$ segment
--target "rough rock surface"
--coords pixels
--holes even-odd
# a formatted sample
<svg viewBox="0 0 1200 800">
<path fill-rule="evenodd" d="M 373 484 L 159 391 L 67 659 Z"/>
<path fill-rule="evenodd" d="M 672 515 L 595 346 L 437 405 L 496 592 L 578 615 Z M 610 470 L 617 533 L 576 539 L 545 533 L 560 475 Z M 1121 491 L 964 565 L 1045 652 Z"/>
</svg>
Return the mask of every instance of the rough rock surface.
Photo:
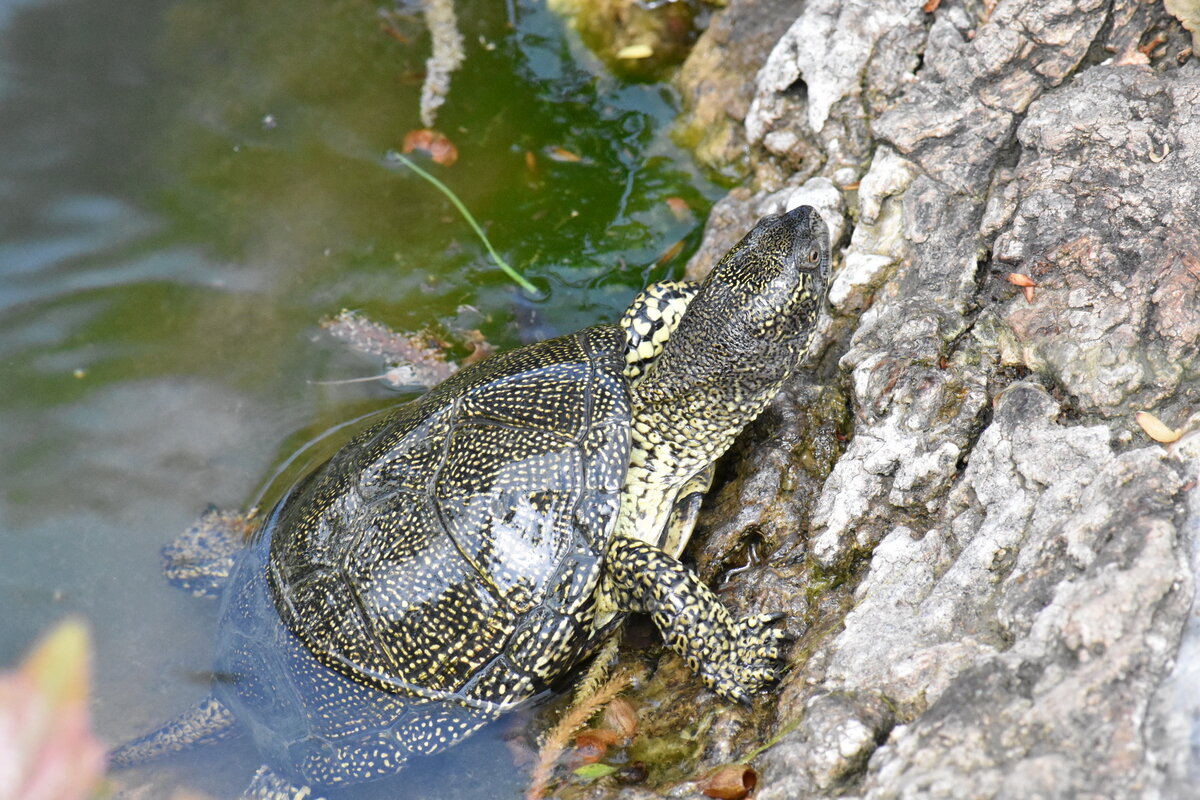
<svg viewBox="0 0 1200 800">
<path fill-rule="evenodd" d="M 785 610 L 797 640 L 781 687 L 750 711 L 725 707 L 689 682 L 679 660 L 664 656 L 634 695 L 643 731 L 660 746 L 632 751 L 651 768 L 649 781 L 637 790 L 605 782 L 565 788 L 563 796 L 700 796 L 696 778 L 718 764 L 750 759 L 758 772 L 757 798 L 1194 797 L 1200 776 L 1200 616 L 1196 615 L 1200 538 L 1200 63 L 1190 55 L 1191 36 L 1160 5 L 1126 0 L 945 0 L 930 14 L 917 3 L 810 0 L 797 10 L 758 72 L 744 131 L 754 178 L 716 206 L 692 272 L 701 275 L 734 234 L 761 213 L 816 200 L 844 233 L 822 350 L 813 371 L 787 389 L 723 464 L 691 554 L 736 610 Z M 1156 444 L 1133 421 L 1145 408 L 1185 435 L 1173 444 Z M 1033 278 L 1029 293 L 1007 279 L 1012 272 Z"/>
<path fill-rule="evenodd" d="M 681 92 L 685 107 L 677 128 L 678 137 L 688 142 L 700 163 L 731 178 L 741 177 L 748 169 L 744 122 L 755 91 L 755 78 L 783 29 L 791 23 L 801 5 L 800 0 L 737 0 L 713 20 L 697 42 L 676 77 L 675 82 Z"/>
</svg>

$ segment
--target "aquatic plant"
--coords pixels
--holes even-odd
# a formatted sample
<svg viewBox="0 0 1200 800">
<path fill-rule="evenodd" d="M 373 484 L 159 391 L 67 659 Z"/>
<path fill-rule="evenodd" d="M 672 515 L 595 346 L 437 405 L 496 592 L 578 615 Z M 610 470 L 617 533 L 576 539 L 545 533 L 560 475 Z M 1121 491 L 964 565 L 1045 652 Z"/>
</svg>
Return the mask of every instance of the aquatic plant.
<svg viewBox="0 0 1200 800">
<path fill-rule="evenodd" d="M 451 201 L 479 238 L 498 267 L 523 289 L 532 295 L 536 296 L 540 293 L 536 286 L 529 281 L 498 254 L 479 224 L 464 204 L 452 190 L 437 178 L 400 153 L 390 150 L 386 156 L 387 160 L 401 163 L 438 189 Z"/>
</svg>

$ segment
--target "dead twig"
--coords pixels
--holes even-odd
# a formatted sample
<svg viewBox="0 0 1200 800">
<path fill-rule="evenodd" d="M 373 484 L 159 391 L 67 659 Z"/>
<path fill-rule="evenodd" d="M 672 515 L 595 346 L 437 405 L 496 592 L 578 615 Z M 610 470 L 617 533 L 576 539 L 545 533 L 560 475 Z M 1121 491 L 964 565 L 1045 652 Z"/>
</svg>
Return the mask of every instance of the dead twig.
<svg viewBox="0 0 1200 800">
<path fill-rule="evenodd" d="M 630 675 L 622 671 L 614 675 L 593 693 L 585 697 L 577 697 L 572 707 L 549 732 L 539 751 L 538 760 L 531 774 L 530 785 L 525 794 L 525 800 L 544 800 L 553 768 L 576 732 L 598 711 L 609 703 L 632 682 Z"/>
</svg>

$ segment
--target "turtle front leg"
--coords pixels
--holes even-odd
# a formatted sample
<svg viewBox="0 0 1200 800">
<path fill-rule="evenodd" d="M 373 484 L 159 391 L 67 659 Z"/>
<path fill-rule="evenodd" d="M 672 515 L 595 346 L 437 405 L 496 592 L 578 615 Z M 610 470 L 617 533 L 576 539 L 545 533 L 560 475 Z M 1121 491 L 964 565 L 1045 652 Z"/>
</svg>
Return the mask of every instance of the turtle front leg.
<svg viewBox="0 0 1200 800">
<path fill-rule="evenodd" d="M 606 561 L 606 589 L 620 610 L 630 612 L 639 611 L 649 613 L 667 643 L 703 681 L 707 687 L 728 700 L 749 704 L 751 694 L 776 680 L 788 637 L 786 632 L 766 627 L 780 618 L 782 614 L 760 614 L 736 621 L 711 590 L 677 560 L 656 547 L 628 537 L 617 536 L 610 547 Z"/>
</svg>

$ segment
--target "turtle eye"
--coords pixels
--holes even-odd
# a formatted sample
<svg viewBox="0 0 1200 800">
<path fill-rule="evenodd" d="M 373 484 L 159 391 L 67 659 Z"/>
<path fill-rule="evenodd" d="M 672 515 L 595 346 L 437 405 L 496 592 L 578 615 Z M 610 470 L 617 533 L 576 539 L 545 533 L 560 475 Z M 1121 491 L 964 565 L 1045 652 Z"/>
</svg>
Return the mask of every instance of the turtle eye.
<svg viewBox="0 0 1200 800">
<path fill-rule="evenodd" d="M 819 262 L 820 258 L 820 252 L 818 248 L 813 247 L 808 254 L 808 258 L 809 262 L 815 264 Z"/>
</svg>

